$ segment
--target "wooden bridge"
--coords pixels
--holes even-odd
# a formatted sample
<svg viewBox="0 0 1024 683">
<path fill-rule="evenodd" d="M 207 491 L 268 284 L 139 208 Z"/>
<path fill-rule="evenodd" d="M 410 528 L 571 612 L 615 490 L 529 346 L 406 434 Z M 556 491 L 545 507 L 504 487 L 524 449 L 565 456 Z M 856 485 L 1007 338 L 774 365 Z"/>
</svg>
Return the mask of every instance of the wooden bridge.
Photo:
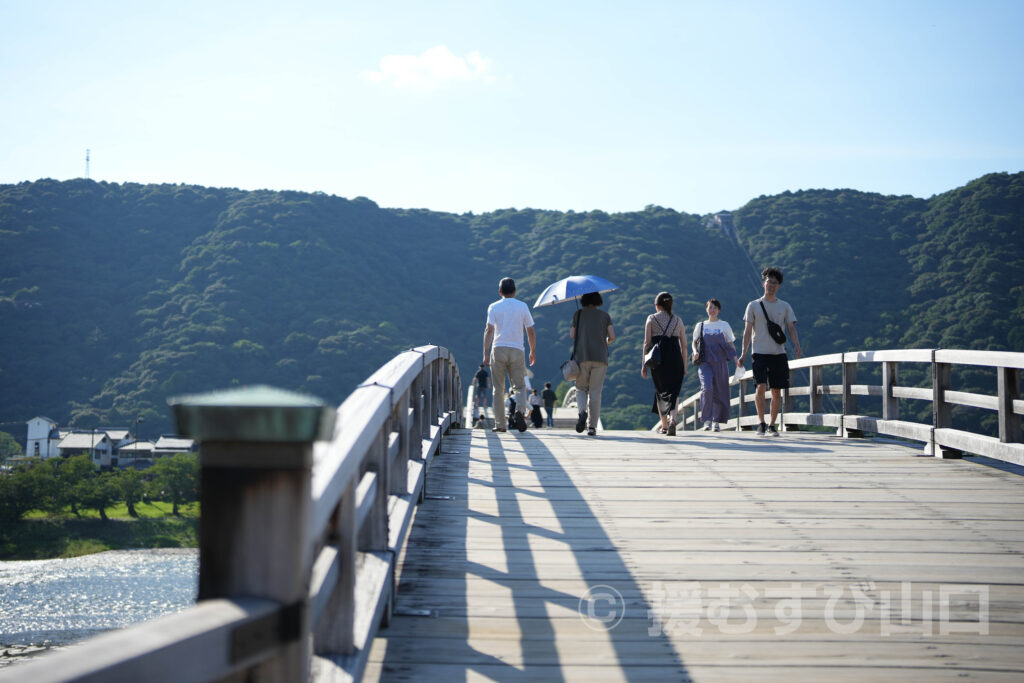
<svg viewBox="0 0 1024 683">
<path fill-rule="evenodd" d="M 462 384 L 453 358 L 441 347 L 423 347 L 400 355 L 368 379 L 337 411 L 305 398 L 265 389 L 180 399 L 174 406 L 182 432 L 200 439 L 203 471 L 199 601 L 195 607 L 5 671 L 0 680 L 499 680 L 708 680 L 1020 680 L 1024 674 L 1024 506 L 1018 470 L 1024 461 L 1019 390 L 1024 354 L 941 351 L 892 351 L 822 356 L 792 364 L 807 369 L 808 382 L 787 392 L 783 436 L 760 438 L 742 428 L 752 423 L 749 378 L 739 384 L 731 429 L 720 433 L 683 431 L 676 438 L 643 432 L 602 431 L 596 439 L 558 428 L 500 434 L 460 428 Z M 953 429 L 953 404 L 994 410 L 1000 435 L 988 436 Z M 954 391 L 950 379 L 956 365 L 990 368 L 997 391 L 991 396 Z M 900 386 L 899 367 L 914 363 L 929 368 L 931 387 Z M 901 420 L 900 402 L 931 401 L 931 424 Z M 877 397 L 881 410 L 858 410 L 857 396 Z"/>
</svg>

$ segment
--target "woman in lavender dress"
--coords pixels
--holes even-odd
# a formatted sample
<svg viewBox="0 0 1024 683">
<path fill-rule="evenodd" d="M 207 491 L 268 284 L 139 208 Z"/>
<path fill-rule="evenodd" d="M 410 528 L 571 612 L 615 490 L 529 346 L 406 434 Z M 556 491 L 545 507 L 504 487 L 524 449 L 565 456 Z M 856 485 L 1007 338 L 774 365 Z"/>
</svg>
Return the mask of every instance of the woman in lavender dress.
<svg viewBox="0 0 1024 683">
<path fill-rule="evenodd" d="M 729 370 L 729 360 L 736 360 L 735 336 L 728 322 L 719 319 L 721 304 L 717 299 L 711 298 L 706 305 L 708 319 L 697 325 L 694 331 L 692 345 L 694 354 L 697 354 L 697 340 L 702 336 L 704 347 L 704 360 L 697 365 L 701 388 L 700 397 L 701 419 L 704 423 L 704 430 L 720 431 L 719 424 L 728 422 L 730 409 Z"/>
</svg>

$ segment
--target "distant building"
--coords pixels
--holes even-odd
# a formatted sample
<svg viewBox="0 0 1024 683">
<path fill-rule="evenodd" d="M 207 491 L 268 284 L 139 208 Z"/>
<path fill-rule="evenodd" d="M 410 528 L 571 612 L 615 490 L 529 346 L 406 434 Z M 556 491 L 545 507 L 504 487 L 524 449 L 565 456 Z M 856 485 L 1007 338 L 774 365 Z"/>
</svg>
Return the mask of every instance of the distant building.
<svg viewBox="0 0 1024 683">
<path fill-rule="evenodd" d="M 133 439 L 128 429 L 105 429 L 60 431 L 56 422 L 48 418 L 40 416 L 28 421 L 26 452 L 24 460 L 29 461 L 35 458 L 69 457 L 85 453 L 99 467 L 107 468 L 126 467 L 144 468 L 152 465 L 154 459 L 167 455 L 195 452 L 197 446 L 193 440 L 171 435 L 164 435 L 156 442 Z"/>
<path fill-rule="evenodd" d="M 105 432 L 98 430 L 75 431 L 68 434 L 59 442 L 58 449 L 61 457 L 69 457 L 81 454 L 87 454 L 98 467 L 110 467 L 113 454 L 113 444 Z"/>
<path fill-rule="evenodd" d="M 170 455 L 195 452 L 196 444 L 194 440 L 176 436 L 163 435 L 157 440 L 153 453 L 156 458 L 165 455 Z"/>
<path fill-rule="evenodd" d="M 27 439 L 25 455 L 29 457 L 51 458 L 60 456 L 58 445 L 63 438 L 56 422 L 48 418 L 40 416 L 28 421 Z"/>
<path fill-rule="evenodd" d="M 732 213 L 728 211 L 723 211 L 714 214 L 704 221 L 706 226 L 719 228 L 727 236 L 734 241 L 738 241 L 733 219 Z"/>
</svg>

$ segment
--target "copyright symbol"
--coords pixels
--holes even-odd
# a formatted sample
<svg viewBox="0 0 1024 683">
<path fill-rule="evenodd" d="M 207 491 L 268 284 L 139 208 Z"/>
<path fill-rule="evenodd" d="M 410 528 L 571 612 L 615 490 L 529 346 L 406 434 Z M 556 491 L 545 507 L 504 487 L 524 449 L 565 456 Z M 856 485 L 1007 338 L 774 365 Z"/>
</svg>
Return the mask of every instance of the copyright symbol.
<svg viewBox="0 0 1024 683">
<path fill-rule="evenodd" d="M 579 600 L 579 614 L 585 625 L 593 630 L 609 630 L 617 626 L 624 619 L 625 609 L 625 603 L 621 594 L 611 586 L 605 585 L 598 585 L 589 588 Z"/>
</svg>

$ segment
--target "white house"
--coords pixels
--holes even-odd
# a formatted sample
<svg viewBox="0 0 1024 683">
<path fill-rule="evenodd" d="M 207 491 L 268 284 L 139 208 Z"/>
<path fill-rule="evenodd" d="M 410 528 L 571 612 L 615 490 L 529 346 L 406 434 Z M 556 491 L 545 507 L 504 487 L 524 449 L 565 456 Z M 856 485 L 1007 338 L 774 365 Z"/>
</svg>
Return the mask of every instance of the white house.
<svg viewBox="0 0 1024 683">
<path fill-rule="evenodd" d="M 57 445 L 61 456 L 68 457 L 82 453 L 89 454 L 94 463 L 98 466 L 107 467 L 111 466 L 111 458 L 113 451 L 113 445 L 110 439 L 104 431 L 96 430 L 89 431 L 76 431 L 66 435 Z"/>
<path fill-rule="evenodd" d="M 26 450 L 24 455 L 44 458 L 52 458 L 60 455 L 58 445 L 63 438 L 55 421 L 45 417 L 40 416 L 28 421 Z"/>
<path fill-rule="evenodd" d="M 171 455 L 194 452 L 196 447 L 194 440 L 176 436 L 163 435 L 157 440 L 154 451 L 154 455 L 158 457 L 165 455 Z"/>
</svg>

